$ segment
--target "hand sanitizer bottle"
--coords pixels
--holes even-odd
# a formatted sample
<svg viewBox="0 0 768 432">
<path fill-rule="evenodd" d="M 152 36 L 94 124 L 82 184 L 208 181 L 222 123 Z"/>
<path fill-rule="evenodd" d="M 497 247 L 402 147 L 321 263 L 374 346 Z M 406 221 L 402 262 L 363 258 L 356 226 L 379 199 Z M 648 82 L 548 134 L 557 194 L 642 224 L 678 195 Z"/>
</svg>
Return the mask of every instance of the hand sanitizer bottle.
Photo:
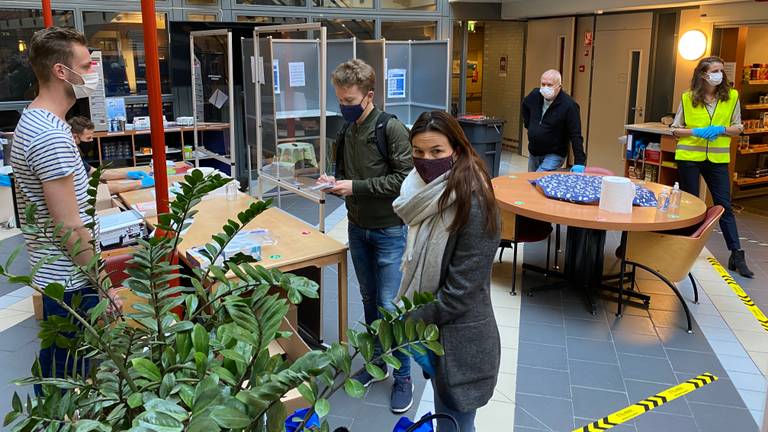
<svg viewBox="0 0 768 432">
<path fill-rule="evenodd" d="M 674 212 L 678 212 L 680 207 L 681 201 L 682 191 L 680 190 L 679 183 L 675 182 L 674 186 L 670 195 L 669 211 Z"/>
</svg>

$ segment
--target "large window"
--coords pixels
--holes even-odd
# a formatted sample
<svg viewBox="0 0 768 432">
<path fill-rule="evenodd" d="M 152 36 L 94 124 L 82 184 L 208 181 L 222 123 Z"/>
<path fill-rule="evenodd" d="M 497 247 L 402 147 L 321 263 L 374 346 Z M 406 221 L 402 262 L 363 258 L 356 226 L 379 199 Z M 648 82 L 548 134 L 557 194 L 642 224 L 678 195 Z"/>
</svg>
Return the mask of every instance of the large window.
<svg viewBox="0 0 768 432">
<path fill-rule="evenodd" d="M 28 60 L 29 44 L 34 32 L 44 27 L 42 14 L 39 10 L 23 9 L 0 9 L 0 101 L 15 101 L 30 100 L 34 98 L 33 91 L 35 77 Z M 53 10 L 54 25 L 74 27 L 74 14 L 70 11 L 59 11 Z"/>
<path fill-rule="evenodd" d="M 299 24 L 306 23 L 306 18 L 288 17 L 280 17 L 258 16 L 252 16 L 240 15 L 236 17 L 236 22 L 246 22 L 266 24 Z"/>
<path fill-rule="evenodd" d="M 313 5 L 317 7 L 338 8 L 373 8 L 374 5 L 373 0 L 313 0 Z"/>
<path fill-rule="evenodd" d="M 423 11 L 436 11 L 436 0 L 381 0 L 381 8 L 388 9 L 414 10 Z"/>
<path fill-rule="evenodd" d="M 256 5 L 279 6 L 306 6 L 306 0 L 236 0 L 236 5 Z"/>
<path fill-rule="evenodd" d="M 432 40 L 436 39 L 437 23 L 433 21 L 384 21 L 382 24 L 382 38 L 389 40 L 398 40 L 402 41 L 413 40 Z"/>
<path fill-rule="evenodd" d="M 146 67 L 141 12 L 84 12 L 83 16 L 85 33 L 90 47 L 102 51 L 105 84 L 106 96 L 141 95 L 147 95 L 147 87 L 145 73 Z M 170 86 L 168 70 L 168 42 L 169 38 L 166 23 L 165 14 L 157 13 L 157 20 L 160 72 L 162 93 L 170 93 Z"/>
<path fill-rule="evenodd" d="M 363 20 L 355 19 L 351 20 L 333 19 L 316 19 L 315 21 L 319 22 L 327 27 L 327 35 L 328 39 L 348 39 L 354 37 L 361 40 L 369 40 L 375 38 L 375 21 L 371 20 Z"/>
<path fill-rule="evenodd" d="M 214 13 L 195 13 L 189 12 L 186 17 L 188 21 L 209 22 L 213 22 L 218 21 L 218 16 Z"/>
</svg>

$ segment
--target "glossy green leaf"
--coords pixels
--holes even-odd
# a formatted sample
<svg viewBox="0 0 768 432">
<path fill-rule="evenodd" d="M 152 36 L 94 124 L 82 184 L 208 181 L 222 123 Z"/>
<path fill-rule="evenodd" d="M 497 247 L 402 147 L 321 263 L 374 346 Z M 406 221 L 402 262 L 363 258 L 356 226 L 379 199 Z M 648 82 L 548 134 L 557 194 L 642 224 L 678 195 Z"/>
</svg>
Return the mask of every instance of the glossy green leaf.
<svg viewBox="0 0 768 432">
<path fill-rule="evenodd" d="M 159 368 L 153 363 L 149 360 L 145 358 L 133 358 L 132 363 L 134 368 L 138 374 L 152 381 L 161 381 L 161 374 Z"/>
<path fill-rule="evenodd" d="M 400 368 L 401 367 L 401 363 L 400 362 L 397 358 L 390 354 L 385 354 L 380 358 L 387 364 L 396 370 Z"/>
<path fill-rule="evenodd" d="M 378 329 L 378 334 L 379 340 L 384 351 L 388 351 L 392 347 L 393 337 L 392 327 L 390 323 L 385 320 L 381 320 Z"/>
<path fill-rule="evenodd" d="M 144 403 L 144 409 L 148 411 L 155 411 L 166 414 L 179 421 L 184 421 L 189 417 L 189 413 L 184 409 L 172 401 L 159 398 L 156 398 Z"/>
<path fill-rule="evenodd" d="M 424 338 L 428 341 L 437 341 L 439 337 L 439 332 L 438 327 L 434 324 L 429 324 L 426 328 L 424 334 Z"/>
<path fill-rule="evenodd" d="M 130 408 L 134 409 L 142 405 L 143 401 L 142 399 L 142 395 L 139 393 L 135 393 L 130 395 L 127 401 Z"/>
<path fill-rule="evenodd" d="M 65 289 L 63 285 L 59 283 L 51 283 L 46 286 L 44 291 L 47 296 L 54 299 L 59 301 L 63 300 Z"/>
<path fill-rule="evenodd" d="M 193 346 L 196 352 L 200 353 L 207 354 L 209 350 L 209 337 L 208 333 L 204 327 L 199 324 L 195 324 L 192 333 L 192 338 Z"/>
<path fill-rule="evenodd" d="M 366 363 L 365 366 L 366 371 L 377 380 L 382 380 L 385 378 L 386 374 L 382 369 L 372 363 Z"/>
<path fill-rule="evenodd" d="M 221 430 L 218 424 L 212 419 L 208 417 L 204 417 L 200 416 L 193 419 L 189 424 L 185 432 L 217 432 Z"/>
<path fill-rule="evenodd" d="M 427 341 L 429 342 L 424 342 L 424 345 L 437 355 L 439 356 L 443 356 L 444 355 L 444 351 L 442 345 L 436 341 Z"/>
<path fill-rule="evenodd" d="M 374 348 L 374 340 L 372 336 L 368 333 L 362 333 L 358 335 L 359 349 L 361 353 L 366 361 L 371 361 L 373 356 Z"/>
<path fill-rule="evenodd" d="M 351 397 L 359 399 L 363 397 L 365 390 L 364 386 L 358 381 L 350 378 L 345 381 L 344 388 L 346 393 Z"/>
<path fill-rule="evenodd" d="M 239 429 L 247 427 L 251 422 L 250 418 L 244 413 L 236 409 L 226 406 L 220 406 L 213 409 L 209 417 L 216 422 L 219 426 L 232 429 Z"/>
<path fill-rule="evenodd" d="M 315 404 L 316 400 L 315 394 L 311 388 L 306 383 L 302 383 L 297 389 L 303 398 L 310 404 Z"/>
<path fill-rule="evenodd" d="M 152 411 L 145 411 L 138 416 L 134 421 L 134 425 L 137 425 L 151 431 L 158 432 L 181 432 L 183 429 L 183 424 L 171 415 L 165 413 Z"/>
<path fill-rule="evenodd" d="M 324 418 L 329 414 L 330 410 L 330 405 L 327 399 L 323 398 L 316 401 L 314 406 L 316 413 L 320 418 Z"/>
</svg>

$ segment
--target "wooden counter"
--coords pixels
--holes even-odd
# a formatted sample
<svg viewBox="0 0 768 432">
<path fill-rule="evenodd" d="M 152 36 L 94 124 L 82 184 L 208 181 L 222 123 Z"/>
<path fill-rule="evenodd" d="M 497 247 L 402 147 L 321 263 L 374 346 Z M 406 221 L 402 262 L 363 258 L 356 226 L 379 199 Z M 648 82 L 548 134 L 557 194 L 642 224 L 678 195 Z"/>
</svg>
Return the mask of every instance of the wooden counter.
<svg viewBox="0 0 768 432">
<path fill-rule="evenodd" d="M 246 229 L 265 228 L 276 241 L 276 245 L 264 246 L 262 250 L 262 259 L 258 264 L 266 268 L 275 268 L 285 272 L 310 267 L 320 268 L 336 264 L 338 272 L 338 304 L 339 334 L 340 340 L 345 341 L 348 319 L 347 266 L 347 253 L 348 247 L 317 230 L 313 227 L 278 208 L 269 208 L 245 227 Z M 222 227 L 228 219 L 237 220 L 237 214 L 243 211 L 257 200 L 243 193 L 238 193 L 238 199 L 231 201 L 227 200 L 225 195 L 213 193 L 207 197 L 194 208 L 198 211 L 193 222 L 180 243 L 177 250 L 182 261 L 189 265 L 186 254 L 189 248 L 201 246 L 212 241 L 212 236 L 223 231 Z M 121 198 L 127 206 L 155 200 L 152 188 L 119 194 Z M 157 218 L 153 216 L 145 218 L 149 225 L 157 225 Z M 324 294 L 321 283 L 321 299 Z"/>
</svg>

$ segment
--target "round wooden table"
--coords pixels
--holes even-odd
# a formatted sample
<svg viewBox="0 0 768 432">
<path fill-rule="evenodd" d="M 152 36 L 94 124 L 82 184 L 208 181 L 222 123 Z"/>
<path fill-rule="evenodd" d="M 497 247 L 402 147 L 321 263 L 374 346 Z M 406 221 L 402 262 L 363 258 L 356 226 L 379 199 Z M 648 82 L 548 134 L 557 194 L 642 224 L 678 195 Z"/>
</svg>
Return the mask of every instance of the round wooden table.
<svg viewBox="0 0 768 432">
<path fill-rule="evenodd" d="M 568 230 L 565 257 L 565 272 L 561 273 L 547 269 L 548 273 L 562 277 L 572 284 L 587 288 L 585 291 L 593 313 L 597 312 L 593 292 L 597 288 L 607 288 L 603 283 L 603 255 L 606 231 L 618 231 L 622 233 L 620 246 L 625 246 L 628 231 L 666 231 L 690 227 L 703 221 L 706 214 L 706 204 L 696 196 L 683 192 L 679 210 L 675 212 L 660 212 L 654 207 L 633 207 L 632 214 L 620 214 L 603 211 L 596 205 L 577 204 L 548 198 L 529 181 L 553 173 L 541 172 L 502 175 L 492 180 L 497 203 L 503 209 L 516 215 L 567 226 Z M 648 302 L 650 297 L 634 292 L 624 292 L 622 284 L 624 280 L 624 265 L 622 265 L 619 280 L 619 301 L 618 314 L 621 315 L 622 294 Z M 642 181 L 635 181 L 658 195 L 664 185 Z M 620 258 L 623 264 L 625 247 L 620 247 Z"/>
<path fill-rule="evenodd" d="M 705 203 L 697 197 L 683 191 L 679 211 L 674 214 L 667 212 L 660 212 L 654 207 L 633 207 L 632 214 L 618 214 L 600 210 L 598 205 L 577 204 L 548 198 L 529 182 L 550 173 L 536 172 L 532 173 L 524 172 L 498 177 L 492 180 L 496 199 L 500 207 L 515 214 L 552 223 L 574 227 L 611 231 L 661 231 L 685 228 L 696 224 L 704 220 L 706 209 Z M 664 185 L 641 181 L 637 182 L 655 193 L 657 197 Z"/>
</svg>

